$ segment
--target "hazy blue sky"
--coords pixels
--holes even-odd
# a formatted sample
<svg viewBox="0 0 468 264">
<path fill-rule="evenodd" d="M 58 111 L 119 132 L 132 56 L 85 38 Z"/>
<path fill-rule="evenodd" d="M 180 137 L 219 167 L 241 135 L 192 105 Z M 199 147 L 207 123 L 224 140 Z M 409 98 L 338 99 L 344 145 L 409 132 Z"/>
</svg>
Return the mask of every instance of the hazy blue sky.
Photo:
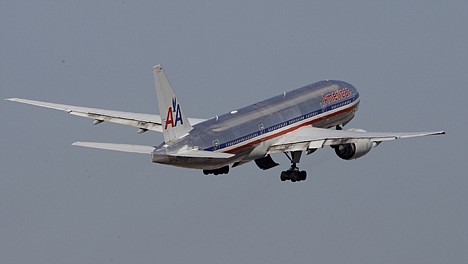
<svg viewBox="0 0 468 264">
<path fill-rule="evenodd" d="M 357 116 L 348 126 L 374 131 L 405 131 L 446 130 L 448 135 L 384 143 L 359 160 L 342 162 L 329 147 L 303 158 L 299 166 L 310 174 L 304 183 L 279 182 L 279 173 L 290 165 L 283 155 L 273 156 L 282 165 L 268 171 L 261 171 L 253 163 L 233 169 L 228 176 L 206 178 L 200 171 L 168 167 L 151 163 L 147 156 L 102 151 L 73 147 L 69 144 L 78 140 L 138 144 L 159 144 L 163 135 L 149 132 L 138 136 L 137 129 L 108 123 L 92 127 L 91 120 L 70 116 L 61 112 L 0 101 L 1 122 L 0 153 L 0 263 L 389 263 L 468 263 L 468 156 L 467 152 L 468 108 L 466 103 L 468 79 L 468 5 L 466 1 L 86 1 L 22 1 L 0 0 L 0 98 L 17 97 L 135 112 L 158 113 L 151 69 L 154 64 L 163 64 L 186 113 L 193 117 L 211 117 L 322 79 L 340 79 L 354 84 L 361 93 L 361 104 Z"/>
</svg>

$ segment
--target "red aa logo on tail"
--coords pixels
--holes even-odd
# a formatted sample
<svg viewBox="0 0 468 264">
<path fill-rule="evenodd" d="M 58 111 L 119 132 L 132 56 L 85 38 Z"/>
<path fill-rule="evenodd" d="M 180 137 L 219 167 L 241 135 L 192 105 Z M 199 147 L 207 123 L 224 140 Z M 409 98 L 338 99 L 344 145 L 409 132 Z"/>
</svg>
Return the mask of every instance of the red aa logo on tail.
<svg viewBox="0 0 468 264">
<path fill-rule="evenodd" d="M 172 100 L 172 106 L 171 106 L 168 108 L 167 115 L 165 123 L 165 130 L 167 130 L 169 125 L 172 127 L 176 127 L 178 123 L 183 124 L 182 116 L 180 108 L 180 106 L 177 102 L 177 99 L 174 97 Z M 175 115 L 175 120 L 174 117 L 174 113 Z"/>
</svg>

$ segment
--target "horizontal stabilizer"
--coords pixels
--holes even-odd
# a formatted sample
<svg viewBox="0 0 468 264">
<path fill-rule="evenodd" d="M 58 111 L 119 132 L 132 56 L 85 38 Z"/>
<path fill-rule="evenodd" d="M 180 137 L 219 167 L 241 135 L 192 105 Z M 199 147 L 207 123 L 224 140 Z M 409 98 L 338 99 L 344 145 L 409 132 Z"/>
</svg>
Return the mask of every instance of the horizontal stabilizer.
<svg viewBox="0 0 468 264">
<path fill-rule="evenodd" d="M 225 153 L 221 152 L 217 152 L 201 150 L 184 150 L 177 153 L 169 154 L 166 154 L 170 156 L 180 157 L 201 158 L 206 158 L 223 159 L 230 158 L 234 156 L 234 154 Z"/>
<path fill-rule="evenodd" d="M 90 142 L 75 142 L 71 145 L 76 146 L 78 146 L 92 148 L 102 149 L 116 151 L 135 153 L 146 154 L 152 154 L 152 153 L 155 149 L 155 147 L 151 146 L 138 145 L 122 144 L 104 143 Z"/>
</svg>

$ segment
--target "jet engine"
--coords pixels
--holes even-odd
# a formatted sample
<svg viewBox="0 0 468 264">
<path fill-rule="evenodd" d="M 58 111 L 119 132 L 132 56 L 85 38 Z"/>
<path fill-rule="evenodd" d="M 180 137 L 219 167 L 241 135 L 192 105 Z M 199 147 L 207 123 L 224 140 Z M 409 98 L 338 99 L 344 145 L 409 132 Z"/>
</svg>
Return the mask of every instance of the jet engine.
<svg viewBox="0 0 468 264">
<path fill-rule="evenodd" d="M 369 152 L 375 144 L 369 140 L 367 139 L 358 139 L 356 142 L 337 145 L 333 146 L 338 157 L 345 160 L 350 160 L 359 158 L 363 156 Z M 359 132 L 366 132 L 365 130 L 361 129 L 348 129 L 348 131 Z"/>
</svg>

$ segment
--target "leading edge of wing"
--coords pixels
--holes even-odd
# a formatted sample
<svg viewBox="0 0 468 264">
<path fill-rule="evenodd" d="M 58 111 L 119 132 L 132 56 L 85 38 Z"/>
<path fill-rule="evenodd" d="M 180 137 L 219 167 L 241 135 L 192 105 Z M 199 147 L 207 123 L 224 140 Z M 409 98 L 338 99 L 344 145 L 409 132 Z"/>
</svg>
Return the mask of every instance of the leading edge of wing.
<svg viewBox="0 0 468 264">
<path fill-rule="evenodd" d="M 445 134 L 445 131 L 421 132 L 392 133 L 378 132 L 373 132 L 342 130 L 335 130 L 307 126 L 298 129 L 287 134 L 281 138 L 274 144 L 270 147 L 269 153 L 309 149 L 316 148 L 321 148 L 327 145 L 335 145 L 353 143 L 361 139 L 367 139 L 372 142 L 378 142 L 394 140 L 404 138 L 408 138 L 435 135 L 440 135 Z"/>
<path fill-rule="evenodd" d="M 93 119 L 99 122 L 105 121 L 115 123 L 137 127 L 146 131 L 147 130 L 162 132 L 162 123 L 160 115 L 118 111 L 95 108 L 84 107 L 71 105 L 60 104 L 17 98 L 9 98 L 5 100 L 27 104 L 47 108 L 64 111 L 70 114 Z M 189 118 L 189 123 L 196 124 L 204 121 L 207 119 Z"/>
</svg>

